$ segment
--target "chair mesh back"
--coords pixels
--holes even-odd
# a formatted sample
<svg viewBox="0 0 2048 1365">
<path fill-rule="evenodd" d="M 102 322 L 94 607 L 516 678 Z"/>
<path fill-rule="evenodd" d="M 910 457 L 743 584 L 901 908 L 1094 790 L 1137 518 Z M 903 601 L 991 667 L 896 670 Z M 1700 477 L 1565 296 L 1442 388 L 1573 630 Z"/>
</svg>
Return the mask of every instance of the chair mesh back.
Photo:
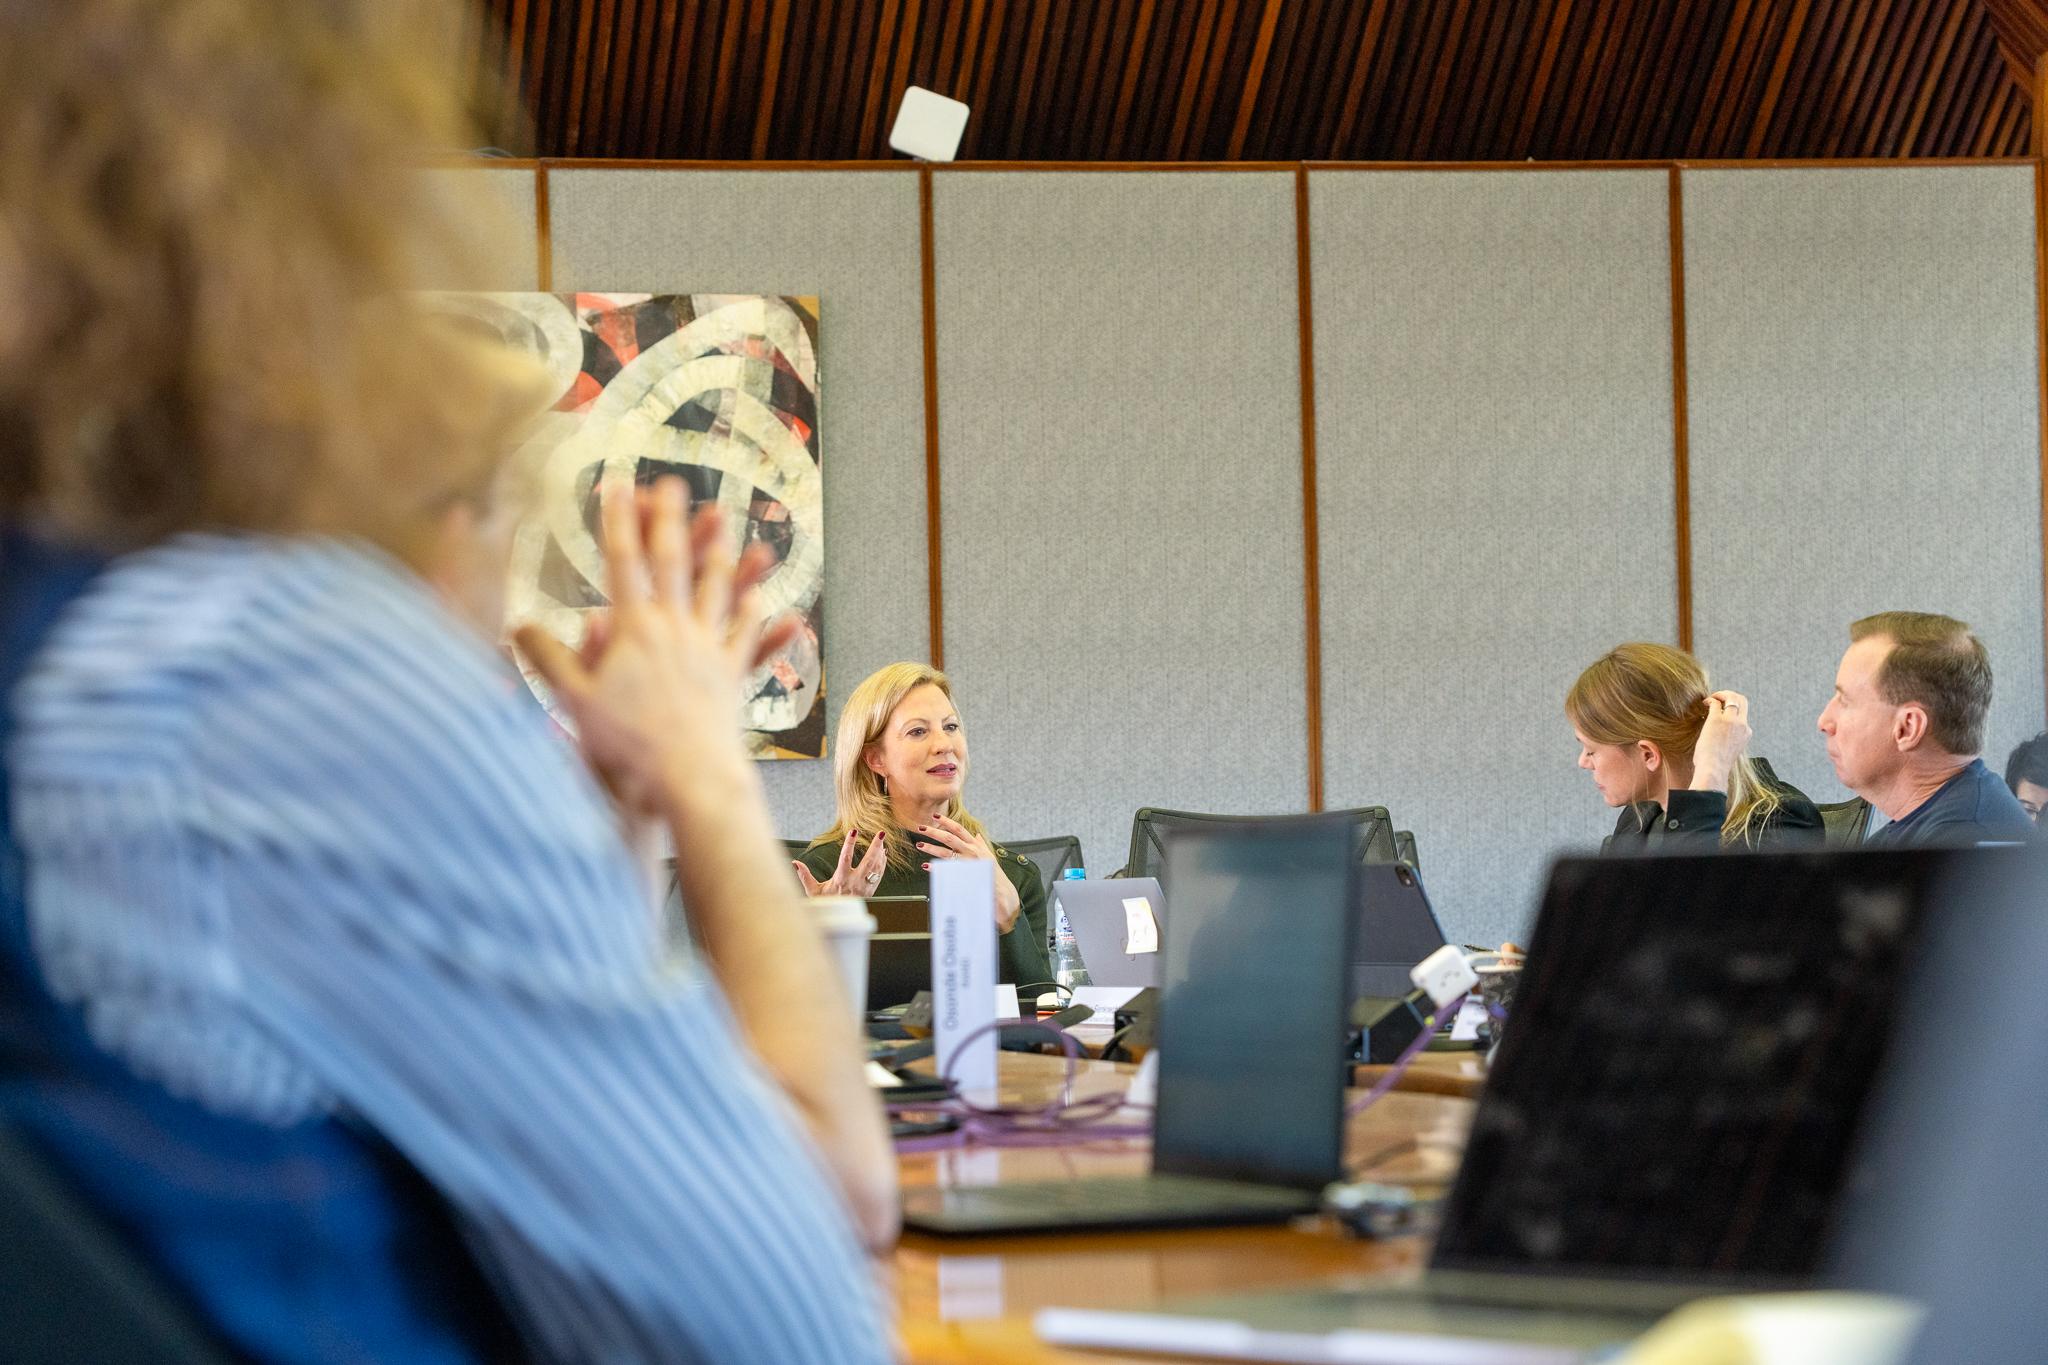
<svg viewBox="0 0 2048 1365">
<path fill-rule="evenodd" d="M 1419 858 L 1414 834 L 1409 831 L 1396 831 L 1393 836 L 1398 859 L 1413 868 L 1419 869 Z"/>
<path fill-rule="evenodd" d="M 1361 857 L 1367 863 L 1390 863 L 1398 860 L 1391 819 L 1386 807 L 1375 806 L 1306 815 L 1248 816 L 1189 812 L 1143 807 L 1134 816 L 1129 856 L 1122 875 L 1130 877 L 1148 876 L 1161 879 L 1162 891 L 1167 889 L 1163 878 L 1165 838 L 1172 832 L 1212 824 L 1276 824 L 1305 819 L 1324 819 L 1334 815 L 1350 816 L 1361 828 Z"/>
<path fill-rule="evenodd" d="M 1818 806 L 1824 822 L 1825 843 L 1828 848 L 1852 848 L 1864 842 L 1871 821 L 1872 808 L 1868 800 L 1858 797 L 1843 802 L 1822 804 Z"/>
<path fill-rule="evenodd" d="M 1028 858 L 1036 867 L 1049 903 L 1053 886 L 1069 867 L 1085 867 L 1078 836 L 1056 836 L 1022 841 L 1002 841 L 1002 846 L 1012 853 Z"/>
</svg>

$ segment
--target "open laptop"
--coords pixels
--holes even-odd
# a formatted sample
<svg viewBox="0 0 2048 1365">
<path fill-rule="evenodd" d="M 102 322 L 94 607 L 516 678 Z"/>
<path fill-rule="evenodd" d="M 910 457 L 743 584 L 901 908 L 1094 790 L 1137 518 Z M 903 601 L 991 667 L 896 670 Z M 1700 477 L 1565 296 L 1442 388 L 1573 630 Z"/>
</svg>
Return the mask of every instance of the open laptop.
<svg viewBox="0 0 2048 1365">
<path fill-rule="evenodd" d="M 1038 1317 L 1039 1335 L 1059 1343 L 1279 1361 L 1492 1362 L 1496 1365 L 1562 1365 L 1636 1336 L 1671 1308 L 1700 1295 L 1803 1285 L 1818 1270 L 1867 1103 L 1888 1053 L 1896 1001 L 1944 855 L 1919 850 L 1562 861 L 1553 868 L 1519 991 L 1426 1272 L 1419 1283 L 1357 1285 L 1190 1301 L 1139 1314 L 1049 1309 Z"/>
<path fill-rule="evenodd" d="M 872 1012 L 906 1004 L 920 991 L 931 990 L 931 937 L 928 899 L 919 896 L 865 898 L 866 907 L 877 923 L 869 948 L 867 1009 Z"/>
<path fill-rule="evenodd" d="M 1353 954 L 1353 991 L 1360 998 L 1399 998 L 1411 993 L 1410 970 L 1444 945 L 1446 940 L 1417 871 L 1407 863 L 1369 864 L 1360 870 L 1357 926 Z"/>
<path fill-rule="evenodd" d="M 1100 987 L 1145 987 L 1158 985 L 1165 903 L 1158 880 L 1149 877 L 1091 880 L 1073 880 L 1054 883 L 1054 898 L 1065 912 L 1092 985 Z"/>
<path fill-rule="evenodd" d="M 1357 868 L 1355 822 L 1339 817 L 1274 825 L 1214 825 L 1175 834 L 1165 843 L 1175 908 L 1166 924 L 1157 1037 L 1159 1066 L 1152 1175 L 1139 1177 L 905 1190 L 904 1223 L 914 1231 L 955 1234 L 1274 1222 L 1317 1208 L 1322 1188 L 1340 1174 L 1345 1068 L 1339 1045 L 1345 1020 Z"/>
</svg>

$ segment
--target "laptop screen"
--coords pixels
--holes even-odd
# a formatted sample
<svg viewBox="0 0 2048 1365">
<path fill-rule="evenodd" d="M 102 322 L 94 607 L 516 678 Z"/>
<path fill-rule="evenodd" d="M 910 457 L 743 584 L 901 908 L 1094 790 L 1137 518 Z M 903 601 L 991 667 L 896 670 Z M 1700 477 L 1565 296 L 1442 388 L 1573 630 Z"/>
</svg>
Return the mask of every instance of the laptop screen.
<svg viewBox="0 0 2048 1365">
<path fill-rule="evenodd" d="M 1361 868 L 1358 917 L 1354 955 L 1353 989 L 1356 996 L 1392 998 L 1406 995 L 1413 989 L 1409 971 L 1444 945 L 1444 936 L 1415 870 L 1405 864 L 1374 864 Z"/>
<path fill-rule="evenodd" d="M 1481 1101 L 1432 1263 L 1443 1268 L 1768 1280 L 1805 1279 L 1817 1269 L 1860 1121 L 1888 1048 L 1896 1000 L 1939 854 L 1866 852 L 1563 861 L 1554 866 L 1496 1062 Z"/>
<path fill-rule="evenodd" d="M 1339 1176 L 1345 1076 L 1342 1041 L 1347 1009 L 1357 830 L 1354 822 L 1338 817 L 1184 831 L 1168 838 L 1166 858 L 1173 909 L 1164 926 L 1154 1167 L 1162 1173 L 1219 1177 L 1314 1189 Z"/>
</svg>

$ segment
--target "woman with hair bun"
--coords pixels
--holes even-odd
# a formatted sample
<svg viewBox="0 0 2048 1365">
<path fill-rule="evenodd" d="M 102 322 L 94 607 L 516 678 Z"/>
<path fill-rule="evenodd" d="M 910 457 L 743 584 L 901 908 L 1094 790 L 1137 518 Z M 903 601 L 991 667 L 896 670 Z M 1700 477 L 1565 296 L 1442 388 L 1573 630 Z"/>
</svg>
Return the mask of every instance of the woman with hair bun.
<svg viewBox="0 0 2048 1365">
<path fill-rule="evenodd" d="M 1715 848 L 1750 849 L 1821 844 L 1824 826 L 1818 809 L 1800 792 L 1775 777 L 1763 762 L 1745 753 L 1751 734 L 1748 699 L 1733 691 L 1711 691 L 1705 668 L 1689 653 L 1664 645 L 1638 642 L 1619 645 L 1584 670 L 1568 693 L 1564 707 L 1581 747 L 1579 766 L 1590 772 L 1607 805 L 1622 809 L 1614 832 L 1603 844 L 1603 852 L 1686 851 Z"/>
</svg>

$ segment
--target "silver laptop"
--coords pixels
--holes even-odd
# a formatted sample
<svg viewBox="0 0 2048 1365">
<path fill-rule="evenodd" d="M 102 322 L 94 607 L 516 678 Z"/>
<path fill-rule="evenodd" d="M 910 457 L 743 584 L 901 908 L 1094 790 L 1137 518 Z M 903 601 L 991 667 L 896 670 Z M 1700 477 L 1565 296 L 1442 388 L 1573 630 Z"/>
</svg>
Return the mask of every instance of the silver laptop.
<svg viewBox="0 0 2048 1365">
<path fill-rule="evenodd" d="M 1159 985 L 1159 965 L 1164 923 L 1164 898 L 1158 881 L 1151 877 L 1095 880 L 1071 880 L 1054 884 L 1055 905 L 1064 910 L 1093 986 L 1142 987 Z"/>
<path fill-rule="evenodd" d="M 1634 1338 L 1672 1308 L 1702 1295 L 1805 1286 L 1820 1268 L 1869 1098 L 1889 1052 L 1899 990 L 1947 855 L 1916 850 L 1563 861 L 1554 867 L 1519 991 L 1425 1275 L 1408 1285 L 1380 1283 L 1196 1300 L 1133 1313 L 1046 1309 L 1036 1322 L 1041 1337 L 1062 1344 L 1289 1362 L 1489 1362 L 1493 1365 L 1566 1365 Z"/>
</svg>

